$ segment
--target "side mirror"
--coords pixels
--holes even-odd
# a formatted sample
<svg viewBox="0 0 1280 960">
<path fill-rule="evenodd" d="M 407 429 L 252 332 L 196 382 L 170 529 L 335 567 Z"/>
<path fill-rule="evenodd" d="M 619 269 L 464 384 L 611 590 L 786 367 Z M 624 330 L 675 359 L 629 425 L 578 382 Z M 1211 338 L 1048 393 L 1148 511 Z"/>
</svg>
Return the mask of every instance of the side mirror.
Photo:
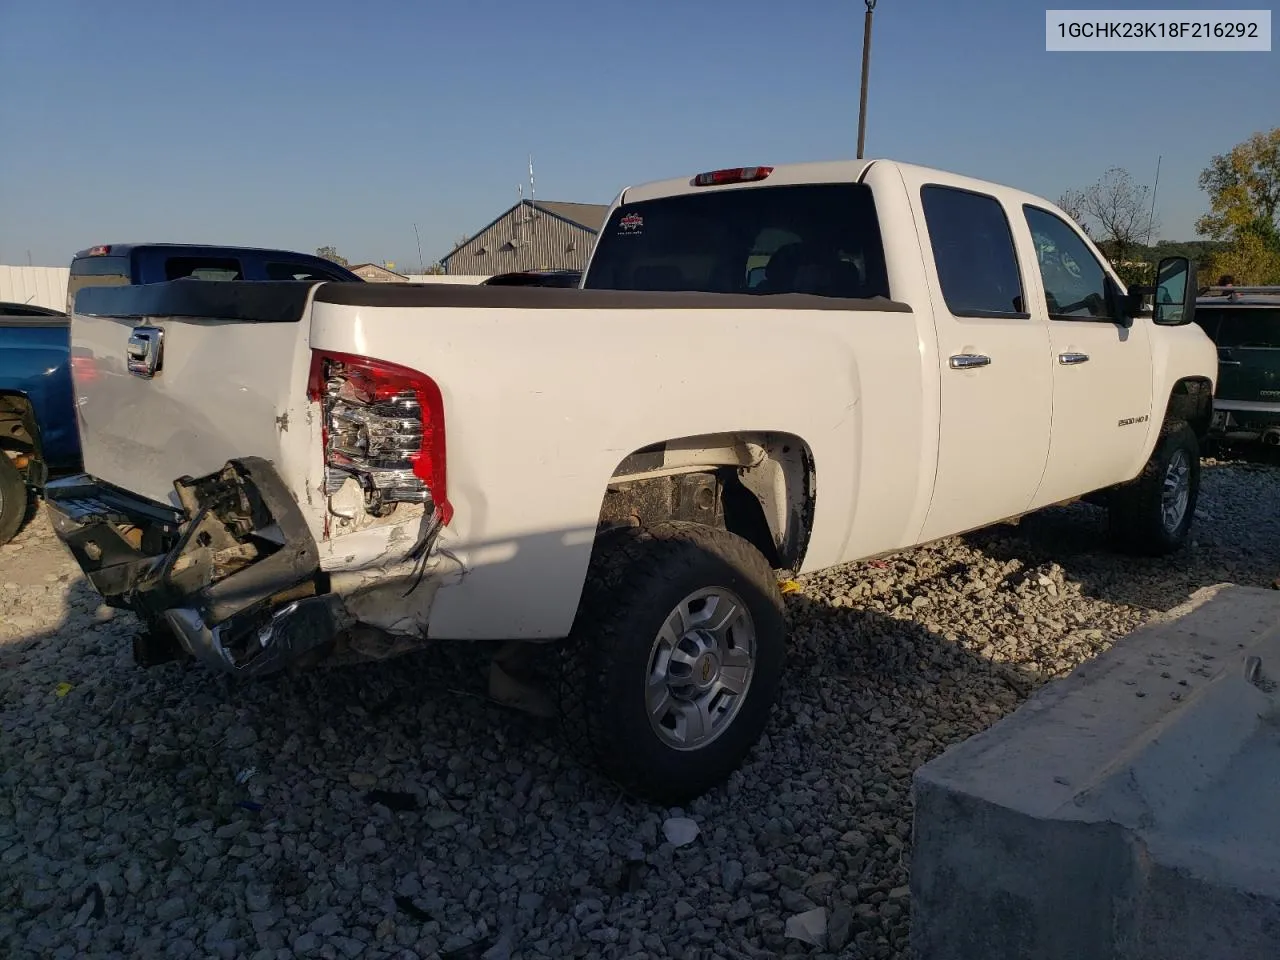
<svg viewBox="0 0 1280 960">
<path fill-rule="evenodd" d="M 1156 273 L 1156 282 L 1154 290 L 1153 322 L 1162 325 L 1181 325 L 1189 323 L 1193 319 L 1197 291 L 1195 266 L 1187 257 L 1166 257 L 1159 262 Z"/>
<path fill-rule="evenodd" d="M 1197 294 L 1195 265 L 1186 257 L 1175 256 L 1162 259 L 1157 266 L 1155 286 L 1130 285 L 1123 303 L 1122 314 L 1130 319 L 1142 314 L 1144 297 L 1153 297 L 1152 318 L 1154 323 L 1164 325 L 1183 325 L 1193 320 L 1195 302 Z"/>
</svg>

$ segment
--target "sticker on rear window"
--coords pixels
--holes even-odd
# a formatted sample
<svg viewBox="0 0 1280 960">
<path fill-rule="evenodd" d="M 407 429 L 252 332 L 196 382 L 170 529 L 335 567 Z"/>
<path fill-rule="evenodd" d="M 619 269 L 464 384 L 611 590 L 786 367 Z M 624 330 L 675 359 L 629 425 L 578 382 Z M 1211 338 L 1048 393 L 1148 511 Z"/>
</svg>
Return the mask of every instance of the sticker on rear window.
<svg viewBox="0 0 1280 960">
<path fill-rule="evenodd" d="M 621 218 L 619 222 L 620 230 L 620 234 L 635 234 L 640 232 L 643 228 L 644 221 L 642 216 L 637 213 L 631 213 Z"/>
</svg>

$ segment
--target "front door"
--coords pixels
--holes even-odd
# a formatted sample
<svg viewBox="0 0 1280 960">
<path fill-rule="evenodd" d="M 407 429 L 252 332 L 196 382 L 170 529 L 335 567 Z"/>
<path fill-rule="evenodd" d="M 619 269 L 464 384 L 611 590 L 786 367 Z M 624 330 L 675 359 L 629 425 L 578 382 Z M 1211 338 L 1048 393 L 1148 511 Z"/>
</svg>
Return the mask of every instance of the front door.
<svg viewBox="0 0 1280 960">
<path fill-rule="evenodd" d="M 936 320 L 940 385 L 940 427 L 937 471 L 932 500 L 919 539 L 926 541 L 978 528 L 1025 512 L 1039 484 L 1047 457 L 1051 419 L 1051 384 L 1048 335 L 1044 322 L 1026 311 L 1023 277 L 1030 264 L 1023 262 L 1013 241 L 1008 212 L 1000 200 L 989 194 L 924 182 L 908 183 L 919 222 L 925 223 L 933 256 L 927 270 Z"/>
<path fill-rule="evenodd" d="M 1152 418 L 1163 413 L 1164 403 L 1153 403 L 1150 320 L 1138 317 L 1128 326 L 1121 323 L 1119 289 L 1077 230 L 1057 214 L 1029 204 L 1023 208 L 1024 224 L 1037 253 L 1038 269 L 1033 280 L 1033 312 L 1047 318 L 1052 355 L 1053 403 L 1052 438 L 1044 478 L 1033 504 L 1039 508 L 1132 479 L 1141 471 Z"/>
</svg>

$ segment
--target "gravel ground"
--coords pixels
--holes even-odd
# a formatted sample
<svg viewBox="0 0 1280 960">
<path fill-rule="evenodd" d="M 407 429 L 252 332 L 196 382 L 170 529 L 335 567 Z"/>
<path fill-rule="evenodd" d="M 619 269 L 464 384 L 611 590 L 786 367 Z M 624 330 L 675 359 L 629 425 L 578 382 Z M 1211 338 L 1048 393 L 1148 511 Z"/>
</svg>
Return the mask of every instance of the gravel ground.
<svg viewBox="0 0 1280 960">
<path fill-rule="evenodd" d="M 1207 461 L 1196 541 L 1179 557 L 1135 562 L 1105 552 L 1100 512 L 1084 506 L 1063 509 L 889 558 L 812 575 L 787 602 L 793 622 L 791 660 L 780 703 L 763 744 L 729 784 L 682 811 L 635 805 L 580 768 L 547 726 L 486 702 L 484 662 L 473 649 L 453 647 L 388 663 L 236 685 L 199 667 L 134 668 L 129 651 L 132 618 L 103 609 L 54 541 L 43 515 L 0 558 L 0 953 L 10 957 L 642 957 L 905 957 L 909 921 L 910 779 L 913 768 L 1016 708 L 1029 692 L 1210 583 L 1269 585 L 1280 572 L 1280 468 Z M 787 919 L 817 906 L 827 908 L 825 941 L 816 947 L 785 936 Z M 664 821 L 688 816 L 701 831 L 693 843 L 675 848 L 665 837 Z"/>
</svg>

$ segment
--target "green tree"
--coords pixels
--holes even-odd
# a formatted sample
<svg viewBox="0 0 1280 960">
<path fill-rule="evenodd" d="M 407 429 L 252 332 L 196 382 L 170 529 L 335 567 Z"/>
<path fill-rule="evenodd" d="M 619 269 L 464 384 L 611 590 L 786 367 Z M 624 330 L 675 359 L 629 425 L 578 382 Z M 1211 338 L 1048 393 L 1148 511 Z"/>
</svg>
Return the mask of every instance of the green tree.
<svg viewBox="0 0 1280 960">
<path fill-rule="evenodd" d="M 1208 265 L 1207 275 L 1198 278 L 1201 285 L 1214 284 L 1224 275 L 1231 276 L 1236 285 L 1280 285 L 1280 253 L 1257 233 L 1243 233 L 1225 249 L 1213 254 Z"/>
<path fill-rule="evenodd" d="M 316 255 L 329 260 L 345 267 L 350 265 L 348 260 L 341 256 L 334 246 L 324 246 L 316 249 Z"/>
<path fill-rule="evenodd" d="M 1209 194 L 1210 211 L 1199 219 L 1196 225 L 1199 232 L 1215 239 L 1233 240 L 1246 233 L 1255 234 L 1271 245 L 1280 245 L 1280 223 L 1276 220 L 1280 211 L 1280 126 L 1268 132 L 1257 133 L 1225 154 L 1214 156 L 1199 177 L 1199 186 Z"/>
<path fill-rule="evenodd" d="M 1230 273 L 1238 284 L 1280 284 L 1280 126 L 1269 131 L 1256 133 L 1224 154 L 1214 156 L 1199 177 L 1198 184 L 1208 193 L 1210 210 L 1197 221 L 1197 230 L 1210 237 L 1227 242 L 1227 247 L 1215 253 L 1211 259 L 1211 279 Z"/>
</svg>

